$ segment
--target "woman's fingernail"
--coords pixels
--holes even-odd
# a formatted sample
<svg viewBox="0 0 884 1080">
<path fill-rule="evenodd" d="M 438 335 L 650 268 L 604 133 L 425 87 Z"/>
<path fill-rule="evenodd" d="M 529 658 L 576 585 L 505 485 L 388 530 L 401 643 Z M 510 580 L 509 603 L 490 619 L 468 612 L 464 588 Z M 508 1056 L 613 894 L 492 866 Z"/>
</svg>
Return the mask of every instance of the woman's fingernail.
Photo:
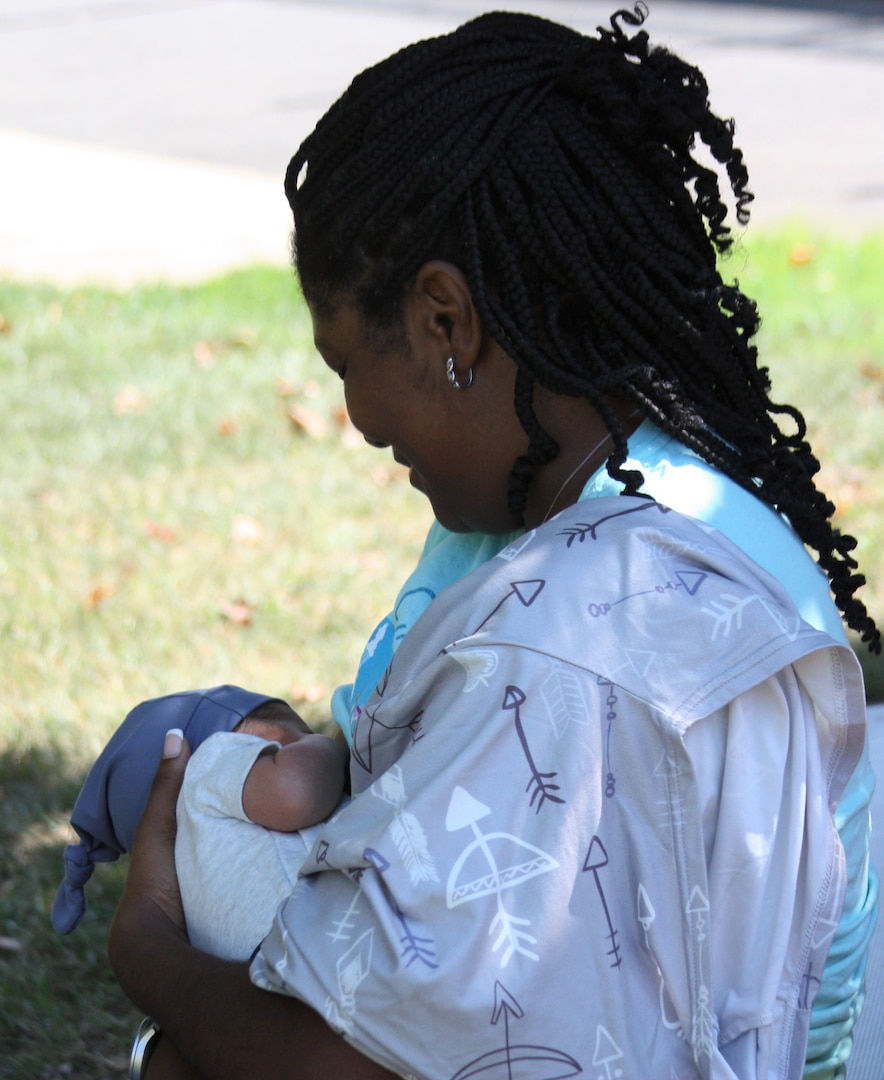
<svg viewBox="0 0 884 1080">
<path fill-rule="evenodd" d="M 177 757 L 180 753 L 184 735 L 181 729 L 176 728 L 168 731 L 165 737 L 163 752 L 163 759 L 169 759 Z"/>
</svg>

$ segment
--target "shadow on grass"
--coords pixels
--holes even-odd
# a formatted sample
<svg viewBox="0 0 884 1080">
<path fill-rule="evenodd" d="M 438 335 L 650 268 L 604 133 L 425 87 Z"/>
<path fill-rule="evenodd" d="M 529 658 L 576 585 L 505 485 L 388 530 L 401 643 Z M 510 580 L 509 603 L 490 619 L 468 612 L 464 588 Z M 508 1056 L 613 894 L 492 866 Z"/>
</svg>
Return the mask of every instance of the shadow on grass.
<svg viewBox="0 0 884 1080">
<path fill-rule="evenodd" d="M 131 1040 L 139 1017 L 117 986 L 108 964 L 105 948 L 106 931 L 124 881 L 125 865 L 99 866 L 88 887 L 88 911 L 76 932 L 63 939 L 54 932 L 50 920 L 51 905 L 63 870 L 62 851 L 69 837 L 66 823 L 83 779 L 51 747 L 29 752 L 26 759 L 10 754 L 0 755 L 0 1013 L 0 1078 L 46 1080 L 62 1077 L 87 1080 L 117 1080 L 124 1075 Z"/>
</svg>

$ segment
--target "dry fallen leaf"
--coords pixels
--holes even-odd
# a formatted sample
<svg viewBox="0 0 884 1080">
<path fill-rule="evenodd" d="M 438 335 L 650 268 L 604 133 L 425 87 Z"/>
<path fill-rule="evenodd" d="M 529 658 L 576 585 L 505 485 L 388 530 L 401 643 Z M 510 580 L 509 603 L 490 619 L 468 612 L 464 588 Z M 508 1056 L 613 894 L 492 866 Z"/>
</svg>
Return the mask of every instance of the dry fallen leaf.
<svg viewBox="0 0 884 1080">
<path fill-rule="evenodd" d="M 789 254 L 789 262 L 794 266 L 800 266 L 805 265 L 813 261 L 814 255 L 814 250 L 809 244 L 799 243 L 792 248 Z"/>
<path fill-rule="evenodd" d="M 322 684 L 316 684 L 308 686 L 294 686 L 291 690 L 291 696 L 294 701 L 305 702 L 309 704 L 313 704 L 324 699 L 328 693 L 328 687 Z"/>
<path fill-rule="evenodd" d="M 257 336 L 252 330 L 237 330 L 222 339 L 201 339 L 194 344 L 192 354 L 195 361 L 201 368 L 208 369 L 213 367 L 217 357 L 233 348 L 251 348 L 256 344 Z"/>
<path fill-rule="evenodd" d="M 327 428 L 326 421 L 319 415 L 296 402 L 288 406 L 288 416 L 296 430 L 314 438 L 321 438 L 325 436 Z"/>
<path fill-rule="evenodd" d="M 260 543 L 263 537 L 263 529 L 260 523 L 250 517 L 243 515 L 238 515 L 234 520 L 231 532 L 231 537 L 234 543 L 252 545 Z"/>
<path fill-rule="evenodd" d="M 276 383 L 275 390 L 278 396 L 283 397 L 291 397 L 298 393 L 298 386 L 291 380 L 283 377 L 279 377 Z"/>
<path fill-rule="evenodd" d="M 137 386 L 126 386 L 116 394 L 112 402 L 112 411 L 118 415 L 143 412 L 147 404 L 146 398 Z"/>
<path fill-rule="evenodd" d="M 371 571 L 383 571 L 387 565 L 387 553 L 377 550 L 370 550 L 357 555 L 356 561 L 360 568 Z"/>
<path fill-rule="evenodd" d="M 200 340 L 194 344 L 192 354 L 195 361 L 202 369 L 209 369 L 213 367 L 215 362 L 215 347 L 212 342 Z"/>
<path fill-rule="evenodd" d="M 884 381 L 884 366 L 878 365 L 871 361 L 864 361 L 860 367 L 860 371 L 863 377 L 873 381 Z"/>
<path fill-rule="evenodd" d="M 839 518 L 856 503 L 868 504 L 870 500 L 869 491 L 872 485 L 866 471 L 861 468 L 854 468 L 844 471 L 824 463 L 815 480 L 816 484 L 836 506 L 835 519 Z"/>
<path fill-rule="evenodd" d="M 0 333 L 8 333 L 11 329 L 11 325 L 1 311 L 0 313 Z"/>
<path fill-rule="evenodd" d="M 334 424 L 340 431 L 342 445 L 349 448 L 355 448 L 364 446 L 364 440 L 362 435 L 352 423 L 348 414 L 344 407 L 338 407 L 331 416 Z"/>
<path fill-rule="evenodd" d="M 239 429 L 239 421 L 234 417 L 225 417 L 216 422 L 216 431 L 221 435 L 225 437 L 229 437 L 235 434 Z"/>
<path fill-rule="evenodd" d="M 113 594 L 113 587 L 106 583 L 99 583 L 93 585 L 87 592 L 85 598 L 85 603 L 87 607 L 93 609 L 98 607 L 102 602 Z"/>
<path fill-rule="evenodd" d="M 218 611 L 221 617 L 237 625 L 246 627 L 251 625 L 256 611 L 256 606 L 243 599 L 239 599 L 225 602 Z"/>
<path fill-rule="evenodd" d="M 386 465 L 377 465 L 371 471 L 371 477 L 375 484 L 380 487 L 386 487 L 392 482 L 400 478 L 401 469 L 398 467 L 393 468 Z"/>
<path fill-rule="evenodd" d="M 257 333 L 250 329 L 237 329 L 230 334 L 227 340 L 229 345 L 241 348 L 251 348 L 255 346 L 257 342 Z"/>
<path fill-rule="evenodd" d="M 144 526 L 144 533 L 149 536 L 166 543 L 171 543 L 177 539 L 177 532 L 172 528 L 149 519 Z"/>
</svg>

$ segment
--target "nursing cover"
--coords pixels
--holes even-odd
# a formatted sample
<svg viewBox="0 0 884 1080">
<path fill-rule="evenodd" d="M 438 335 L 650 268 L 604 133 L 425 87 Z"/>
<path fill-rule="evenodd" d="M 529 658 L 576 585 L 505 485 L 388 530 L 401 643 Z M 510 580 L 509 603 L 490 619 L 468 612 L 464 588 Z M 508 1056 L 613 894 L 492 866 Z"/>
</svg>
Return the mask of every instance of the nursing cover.
<svg viewBox="0 0 884 1080">
<path fill-rule="evenodd" d="M 865 719 L 859 665 L 849 650 L 803 622 L 781 585 L 714 530 L 648 500 L 619 496 L 578 503 L 440 594 L 411 628 L 357 719 L 351 756 L 352 801 L 317 829 L 296 890 L 281 908 L 250 969 L 257 986 L 303 999 L 362 1053 L 410 1080 L 601 1078 L 792 1080 L 803 1074 L 811 1007 L 845 895 L 845 857 L 831 814 L 862 749 Z"/>
</svg>

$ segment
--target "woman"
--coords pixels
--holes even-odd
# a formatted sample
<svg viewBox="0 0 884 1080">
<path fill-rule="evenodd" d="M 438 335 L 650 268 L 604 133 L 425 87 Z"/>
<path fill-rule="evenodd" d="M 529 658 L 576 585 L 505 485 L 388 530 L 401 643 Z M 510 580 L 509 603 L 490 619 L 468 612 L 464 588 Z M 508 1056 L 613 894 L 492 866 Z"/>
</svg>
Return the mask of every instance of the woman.
<svg viewBox="0 0 884 1080">
<path fill-rule="evenodd" d="M 321 830 L 300 883 L 249 969 L 210 958 L 187 945 L 171 854 L 175 796 L 189 751 L 176 740 L 159 772 L 110 939 L 110 957 L 124 988 L 163 1028 L 149 1076 L 574 1076 L 794 1076 L 837 1076 L 849 1051 L 877 894 L 867 863 L 869 789 L 861 682 L 837 613 L 876 651 L 880 636 L 859 598 L 853 539 L 835 531 L 799 412 L 773 403 L 751 339 L 759 323 L 754 304 L 719 275 L 717 256 L 731 245 L 715 162 L 728 174 L 740 224 L 748 219 L 747 175 L 729 123 L 710 112 L 703 75 L 665 50 L 649 48 L 640 7 L 590 37 L 527 15 L 493 14 L 406 49 L 358 77 L 294 156 L 285 183 L 295 222 L 295 262 L 324 361 L 342 377 L 350 417 L 371 445 L 391 448 L 437 516 L 421 562 L 368 644 L 354 685 L 336 693 L 332 710 L 351 746 L 352 802 Z"/>
</svg>

